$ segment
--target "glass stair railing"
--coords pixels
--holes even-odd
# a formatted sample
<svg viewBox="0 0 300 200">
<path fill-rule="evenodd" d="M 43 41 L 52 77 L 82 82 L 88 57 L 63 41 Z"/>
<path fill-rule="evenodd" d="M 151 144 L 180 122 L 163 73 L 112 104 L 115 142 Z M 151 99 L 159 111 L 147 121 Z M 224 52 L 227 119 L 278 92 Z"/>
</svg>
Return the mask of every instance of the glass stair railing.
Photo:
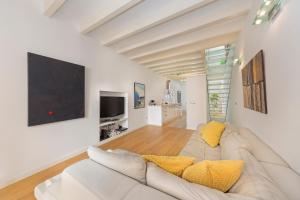
<svg viewBox="0 0 300 200">
<path fill-rule="evenodd" d="M 207 80 L 208 102 L 208 111 L 210 120 L 214 120 L 223 122 L 226 121 L 228 104 L 230 89 L 231 79 L 231 75 L 233 64 L 233 59 L 234 49 L 233 45 L 227 45 L 213 48 L 205 50 L 205 63 L 207 70 Z"/>
</svg>

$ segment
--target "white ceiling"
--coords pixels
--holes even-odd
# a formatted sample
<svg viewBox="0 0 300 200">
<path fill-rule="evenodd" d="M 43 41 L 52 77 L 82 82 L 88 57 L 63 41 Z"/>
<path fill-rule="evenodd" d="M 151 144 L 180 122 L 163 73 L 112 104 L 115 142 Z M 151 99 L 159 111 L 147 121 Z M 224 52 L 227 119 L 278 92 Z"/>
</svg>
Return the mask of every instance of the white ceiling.
<svg viewBox="0 0 300 200">
<path fill-rule="evenodd" d="M 205 49 L 221 45 L 230 44 L 235 42 L 243 26 L 245 19 L 252 4 L 252 0 L 112 0 L 44 0 L 43 14 L 57 20 L 64 20 L 74 25 L 82 35 L 95 38 L 100 43 L 113 49 L 118 53 L 123 54 L 134 61 L 151 69 L 165 77 L 173 79 L 179 79 L 198 74 L 205 73 L 204 54 Z"/>
</svg>

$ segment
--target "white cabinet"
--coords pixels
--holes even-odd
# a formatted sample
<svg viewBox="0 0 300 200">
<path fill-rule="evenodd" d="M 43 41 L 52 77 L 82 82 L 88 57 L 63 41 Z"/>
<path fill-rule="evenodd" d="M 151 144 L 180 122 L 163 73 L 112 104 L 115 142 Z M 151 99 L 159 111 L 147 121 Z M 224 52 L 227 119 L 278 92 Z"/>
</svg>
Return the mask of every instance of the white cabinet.
<svg viewBox="0 0 300 200">
<path fill-rule="evenodd" d="M 179 105 L 175 104 L 169 104 L 167 105 L 162 105 L 148 106 L 148 124 L 161 126 L 162 125 L 172 120 L 181 115 L 181 108 Z"/>
<path fill-rule="evenodd" d="M 162 121 L 163 116 L 162 113 L 162 109 L 160 105 L 152 105 L 150 106 L 149 104 L 148 109 L 148 124 L 153 125 L 161 126 L 162 124 L 163 119 Z"/>
<path fill-rule="evenodd" d="M 187 78 L 186 83 L 186 90 L 187 106 L 186 111 L 187 109 L 187 128 L 190 129 L 195 130 L 200 123 L 206 123 L 207 121 L 207 86 L 206 75 L 201 75 L 199 76 Z"/>
</svg>

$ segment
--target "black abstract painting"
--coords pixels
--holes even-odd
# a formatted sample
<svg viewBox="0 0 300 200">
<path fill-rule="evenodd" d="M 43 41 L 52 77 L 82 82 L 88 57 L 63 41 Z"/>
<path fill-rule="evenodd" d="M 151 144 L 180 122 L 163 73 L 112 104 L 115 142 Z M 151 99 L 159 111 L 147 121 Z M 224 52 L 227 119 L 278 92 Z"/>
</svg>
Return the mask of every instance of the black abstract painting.
<svg viewBox="0 0 300 200">
<path fill-rule="evenodd" d="M 31 53 L 28 53 L 28 126 L 32 126 L 37 125 L 55 122 L 73 119 L 85 117 L 85 70 L 84 66 L 79 65 Z"/>
</svg>

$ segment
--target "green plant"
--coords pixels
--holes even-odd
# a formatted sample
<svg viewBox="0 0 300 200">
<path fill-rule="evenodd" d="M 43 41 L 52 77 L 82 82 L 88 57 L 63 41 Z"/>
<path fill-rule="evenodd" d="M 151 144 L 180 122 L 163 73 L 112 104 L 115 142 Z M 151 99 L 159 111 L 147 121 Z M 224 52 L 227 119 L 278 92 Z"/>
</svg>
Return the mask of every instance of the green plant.
<svg viewBox="0 0 300 200">
<path fill-rule="evenodd" d="M 218 107 L 219 95 L 220 94 L 214 93 L 210 95 L 210 102 L 213 108 L 217 108 Z"/>
</svg>

